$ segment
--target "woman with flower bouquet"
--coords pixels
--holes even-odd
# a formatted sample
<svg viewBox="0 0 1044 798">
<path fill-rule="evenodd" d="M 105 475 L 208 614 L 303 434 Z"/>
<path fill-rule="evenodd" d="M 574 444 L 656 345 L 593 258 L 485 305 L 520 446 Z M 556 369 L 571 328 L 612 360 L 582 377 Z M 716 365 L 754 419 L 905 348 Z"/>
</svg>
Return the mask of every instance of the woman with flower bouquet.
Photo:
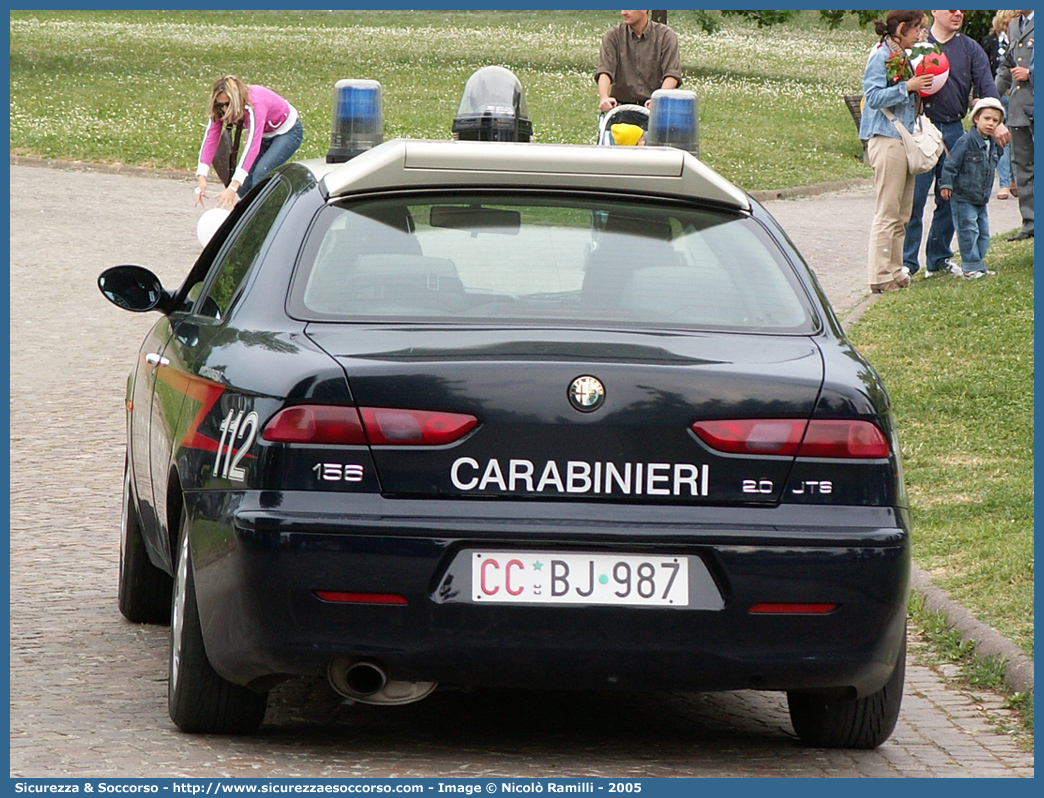
<svg viewBox="0 0 1044 798">
<path fill-rule="evenodd" d="M 860 138 L 868 141 L 867 148 L 868 160 L 875 173 L 876 208 L 870 234 L 868 271 L 871 292 L 880 293 L 907 287 L 910 283 L 910 277 L 903 273 L 903 244 L 913 205 L 914 175 L 909 173 L 903 141 L 897 129 L 881 110 L 888 109 L 912 134 L 921 99 L 918 91 L 931 89 L 933 75 L 915 75 L 907 50 L 917 42 L 923 25 L 924 16 L 921 10 L 895 10 L 889 12 L 885 20 L 875 22 L 875 29 L 882 38 L 869 57 L 863 79 L 864 105 L 860 126 Z"/>
</svg>

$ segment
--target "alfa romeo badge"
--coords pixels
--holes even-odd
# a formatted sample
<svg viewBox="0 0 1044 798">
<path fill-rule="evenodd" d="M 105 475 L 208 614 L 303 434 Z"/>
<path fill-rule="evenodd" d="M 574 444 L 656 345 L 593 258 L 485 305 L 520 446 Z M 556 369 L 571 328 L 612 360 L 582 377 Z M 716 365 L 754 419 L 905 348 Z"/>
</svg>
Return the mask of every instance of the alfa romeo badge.
<svg viewBox="0 0 1044 798">
<path fill-rule="evenodd" d="M 574 408 L 582 412 L 591 412 L 598 409 L 603 403 L 606 393 L 603 385 L 596 377 L 585 375 L 576 378 L 571 383 L 568 390 L 568 398 Z"/>
</svg>

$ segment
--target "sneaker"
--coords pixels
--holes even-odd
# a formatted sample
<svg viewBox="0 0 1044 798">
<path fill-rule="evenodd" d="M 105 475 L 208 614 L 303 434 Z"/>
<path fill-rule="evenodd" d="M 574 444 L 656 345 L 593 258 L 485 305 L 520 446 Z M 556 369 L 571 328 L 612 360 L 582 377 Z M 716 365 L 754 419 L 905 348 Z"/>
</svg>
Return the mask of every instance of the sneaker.
<svg viewBox="0 0 1044 798">
<path fill-rule="evenodd" d="M 901 269 L 901 278 L 906 278 L 908 281 L 912 276 L 911 271 L 908 267 L 904 265 Z"/>
<path fill-rule="evenodd" d="M 990 270 L 986 270 L 982 271 L 972 271 L 963 273 L 963 279 L 977 279 L 989 276 L 994 276 L 997 272 Z"/>
<path fill-rule="evenodd" d="M 944 269 L 941 270 L 944 274 L 947 270 L 952 276 L 959 277 L 963 275 L 963 271 L 961 267 L 952 260 L 948 259 L 944 263 Z"/>
</svg>

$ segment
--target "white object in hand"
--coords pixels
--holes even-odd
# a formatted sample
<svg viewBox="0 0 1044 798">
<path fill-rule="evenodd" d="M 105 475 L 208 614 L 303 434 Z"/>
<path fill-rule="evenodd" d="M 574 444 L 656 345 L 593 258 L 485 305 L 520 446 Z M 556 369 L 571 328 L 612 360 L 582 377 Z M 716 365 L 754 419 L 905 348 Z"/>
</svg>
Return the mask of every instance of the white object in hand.
<svg viewBox="0 0 1044 798">
<path fill-rule="evenodd" d="M 197 237 L 201 246 L 205 247 L 213 235 L 225 220 L 231 212 L 227 209 L 215 207 L 204 212 L 201 216 L 197 224 Z"/>
</svg>

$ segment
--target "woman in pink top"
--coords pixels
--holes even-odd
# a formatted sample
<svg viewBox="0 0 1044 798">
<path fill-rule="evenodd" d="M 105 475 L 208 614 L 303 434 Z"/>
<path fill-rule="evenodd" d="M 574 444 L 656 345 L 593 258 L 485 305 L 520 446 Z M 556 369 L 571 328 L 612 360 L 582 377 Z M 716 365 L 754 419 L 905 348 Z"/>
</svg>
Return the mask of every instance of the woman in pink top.
<svg viewBox="0 0 1044 798">
<path fill-rule="evenodd" d="M 214 83 L 208 108 L 208 124 L 200 151 L 197 175 L 196 205 L 206 199 L 207 177 L 217 149 L 223 125 L 243 124 L 237 166 L 228 187 L 217 195 L 217 207 L 232 208 L 238 196 L 242 197 L 266 174 L 291 158 L 302 142 L 303 130 L 296 109 L 272 90 L 260 85 L 247 85 L 234 76 L 228 74 Z"/>
</svg>

